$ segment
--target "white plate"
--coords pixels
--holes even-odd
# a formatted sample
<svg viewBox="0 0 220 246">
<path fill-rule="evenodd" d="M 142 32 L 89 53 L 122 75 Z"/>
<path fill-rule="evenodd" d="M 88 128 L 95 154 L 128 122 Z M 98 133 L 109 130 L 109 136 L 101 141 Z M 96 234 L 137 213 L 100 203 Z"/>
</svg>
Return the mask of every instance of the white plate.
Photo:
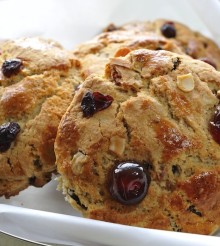
<svg viewBox="0 0 220 246">
<path fill-rule="evenodd" d="M 0 217 L 2 222 L 0 225 L 1 230 L 6 231 L 12 234 L 31 240 L 47 243 L 53 243 L 65 245 L 83 246 L 97 246 L 101 245 L 110 246 L 117 246 L 134 245 L 143 246 L 147 245 L 154 246 L 183 246 L 187 245 L 200 246 L 217 246 L 220 242 L 220 238 L 213 236 L 207 236 L 175 232 L 157 230 L 140 228 L 115 224 L 72 216 L 22 208 L 18 208 L 6 205 L 0 204 Z"/>
</svg>

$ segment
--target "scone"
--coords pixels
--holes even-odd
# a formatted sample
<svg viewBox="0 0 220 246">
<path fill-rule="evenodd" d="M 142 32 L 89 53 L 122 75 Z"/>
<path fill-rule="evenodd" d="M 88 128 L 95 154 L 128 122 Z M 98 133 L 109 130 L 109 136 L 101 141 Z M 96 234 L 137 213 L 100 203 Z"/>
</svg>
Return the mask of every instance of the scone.
<svg viewBox="0 0 220 246">
<path fill-rule="evenodd" d="M 171 41 L 176 41 L 178 46 L 180 47 L 183 52 L 195 59 L 198 59 L 210 64 L 218 70 L 220 70 L 220 49 L 215 42 L 196 31 L 194 31 L 185 25 L 176 21 L 172 21 L 160 19 L 154 21 L 136 22 L 132 22 L 118 27 L 111 23 L 105 30 L 111 32 L 120 31 L 118 30 L 125 31 L 134 30 L 137 32 L 155 32 L 159 36 L 165 37 Z"/>
<path fill-rule="evenodd" d="M 79 83 L 77 75 L 77 61 L 74 60 L 71 54 L 66 51 L 57 43 L 53 41 L 39 38 L 25 38 L 12 41 L 6 41 L 1 44 L 0 67 L 0 196 L 4 196 L 7 198 L 18 193 L 29 185 L 33 185 L 38 187 L 42 186 L 50 180 L 52 172 L 56 171 L 54 148 L 54 141 L 60 119 L 71 101 L 75 85 Z"/>
<path fill-rule="evenodd" d="M 84 79 L 90 75 L 94 73 L 103 73 L 106 64 L 110 58 L 124 56 L 133 50 L 144 48 L 152 50 L 159 50 L 161 49 L 171 51 L 180 54 L 184 54 L 184 53 L 179 46 L 175 40 L 169 40 L 156 34 L 153 32 L 140 31 L 132 28 L 128 30 L 119 30 L 112 32 L 104 32 L 93 39 L 89 41 L 79 45 L 73 52 L 74 56 L 80 60 L 81 66 L 81 74 Z"/>
<path fill-rule="evenodd" d="M 105 76 L 94 75 L 88 77 L 77 92 L 67 111 L 61 120 L 55 142 L 55 149 L 58 171 L 61 175 L 59 185 L 65 195 L 67 201 L 75 208 L 79 209 L 86 217 L 117 223 L 149 228 L 179 231 L 203 234 L 211 234 L 220 227 L 220 137 L 219 120 L 220 110 L 218 97 L 220 88 L 220 73 L 204 62 L 185 56 L 162 50 L 154 51 L 142 49 L 129 52 L 125 57 L 112 58 L 106 67 Z"/>
</svg>

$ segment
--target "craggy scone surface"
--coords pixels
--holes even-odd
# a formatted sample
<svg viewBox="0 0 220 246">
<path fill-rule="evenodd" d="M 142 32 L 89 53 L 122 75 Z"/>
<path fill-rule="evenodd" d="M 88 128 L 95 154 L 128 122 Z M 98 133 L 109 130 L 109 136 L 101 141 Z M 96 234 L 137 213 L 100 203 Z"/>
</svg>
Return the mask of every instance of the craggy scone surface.
<svg viewBox="0 0 220 246">
<path fill-rule="evenodd" d="M 141 49 L 160 50 L 167 50 L 175 53 L 188 55 L 195 59 L 203 60 L 213 66 L 218 70 L 220 70 L 220 49 L 214 42 L 200 33 L 192 30 L 188 27 L 180 23 L 167 20 L 160 19 L 155 21 L 147 21 L 133 22 L 119 26 L 111 24 L 99 35 L 87 42 L 81 44 L 72 51 L 75 57 L 80 60 L 81 66 L 81 74 L 84 79 L 94 73 L 102 74 L 109 58 L 124 56 L 133 50 Z M 167 37 L 166 33 L 161 31 L 162 27 L 167 24 L 171 26 L 170 28 L 175 30 L 175 35 L 171 37 Z"/>
<path fill-rule="evenodd" d="M 75 84 L 77 84 L 77 72 L 76 65 L 72 56 L 57 43 L 53 41 L 39 38 L 23 38 L 12 41 L 6 41 L 1 44 L 0 67 L 0 147 L 0 196 L 9 197 L 18 193 L 29 185 L 42 186 L 50 180 L 52 172 L 56 171 L 54 148 L 54 141 L 60 119 L 72 99 Z M 15 137 L 14 141 L 11 141 L 10 146 L 6 147 L 8 139 L 4 134 L 5 126 L 9 121 L 19 125 L 20 130 Z M 5 60 L 16 59 L 20 59 L 21 65 L 19 70 L 15 73 L 5 75 L 3 69 Z"/>
<path fill-rule="evenodd" d="M 97 73 L 101 74 L 104 72 L 105 66 L 109 59 L 109 58 L 116 57 L 124 56 L 132 50 L 140 49 L 161 50 L 161 49 L 171 51 L 180 54 L 184 54 L 184 53 L 175 40 L 170 40 L 155 33 L 147 30 L 143 31 L 136 28 L 131 28 L 127 30 L 123 30 L 105 31 L 91 40 L 87 42 L 80 44 L 73 52 L 74 56 L 80 60 L 81 66 L 81 73 L 84 79 L 93 73 Z"/>
<path fill-rule="evenodd" d="M 69 203 L 74 207 L 82 211 L 84 215 L 90 218 L 129 225 L 151 228 L 206 234 L 212 233 L 219 228 L 220 220 L 220 146 L 213 138 L 209 131 L 209 123 L 219 102 L 216 93 L 220 88 L 220 74 L 214 68 L 203 62 L 191 58 L 166 51 L 153 51 L 141 49 L 129 53 L 124 57 L 113 58 L 107 66 L 105 76 L 92 75 L 86 79 L 81 88 L 77 91 L 71 104 L 60 123 L 55 144 L 55 151 L 57 160 L 58 170 L 61 175 L 60 185 Z M 148 193 L 140 203 L 132 205 L 124 205 L 114 199 L 109 192 L 109 178 L 113 167 L 117 163 L 131 161 L 145 165 L 151 178 Z M 95 113 L 90 117 L 84 117 L 81 106 L 82 100 L 87 92 L 98 92 L 109 95 L 113 98 L 112 104 L 107 108 Z M 194 81 L 194 86 L 187 92 L 183 91 L 177 84 L 178 76 L 190 74 L 190 79 Z"/>
<path fill-rule="evenodd" d="M 116 26 L 112 24 L 107 27 L 105 31 L 113 32 L 122 31 L 128 31 L 132 30 L 136 32 L 136 33 L 140 32 L 144 33 L 145 32 L 151 32 L 156 34 L 157 36 L 167 38 L 170 42 L 174 42 L 180 48 L 182 52 L 190 56 L 195 59 L 203 60 L 211 64 L 218 70 L 220 70 L 220 50 L 218 46 L 214 41 L 197 31 L 192 30 L 191 28 L 179 22 L 162 19 L 158 19 L 154 21 L 137 21 L 125 24 L 121 26 Z M 162 31 L 165 25 L 168 25 L 168 28 L 164 31 Z M 175 34 L 172 31 L 174 30 Z"/>
</svg>

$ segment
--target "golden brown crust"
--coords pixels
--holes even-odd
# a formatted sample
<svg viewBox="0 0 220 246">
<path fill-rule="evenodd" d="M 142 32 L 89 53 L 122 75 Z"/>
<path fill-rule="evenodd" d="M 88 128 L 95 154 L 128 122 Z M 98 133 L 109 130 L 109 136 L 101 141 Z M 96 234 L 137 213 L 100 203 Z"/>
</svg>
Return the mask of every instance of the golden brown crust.
<svg viewBox="0 0 220 246">
<path fill-rule="evenodd" d="M 219 71 L 220 67 L 219 59 L 220 55 L 220 50 L 218 46 L 215 42 L 196 31 L 193 31 L 188 27 L 180 23 L 174 21 L 177 32 L 175 39 L 180 45 L 185 53 L 189 55 L 193 58 L 198 59 L 204 58 L 208 58 L 215 63 Z M 155 24 L 157 32 L 158 34 L 162 25 L 166 20 L 156 20 Z"/>
<path fill-rule="evenodd" d="M 161 27 L 162 27 L 164 23 L 173 23 L 175 27 L 176 31 L 176 36 L 173 38 L 169 38 L 169 41 L 174 41 L 181 50 L 184 53 L 196 59 L 202 59 L 206 58 L 215 64 L 218 70 L 220 70 L 220 50 L 218 46 L 215 42 L 198 32 L 191 29 L 183 24 L 176 21 L 172 21 L 163 19 L 158 19 L 154 21 L 147 21 L 143 22 L 143 21 L 137 22 L 139 21 L 129 23 L 118 27 L 116 26 L 111 26 L 110 30 L 106 29 L 105 31 L 113 32 L 121 30 L 122 31 L 127 31 L 132 30 L 138 32 L 153 32 L 159 36 L 164 36 L 161 31 Z"/>
<path fill-rule="evenodd" d="M 139 49 L 129 53 L 124 57 L 113 58 L 108 65 L 104 76 L 93 75 L 88 77 L 76 94 L 68 110 L 61 121 L 55 143 L 55 151 L 57 160 L 58 170 L 61 175 L 60 182 L 67 199 L 73 207 L 81 210 L 86 217 L 118 223 L 144 227 L 207 234 L 214 232 L 219 227 L 220 195 L 219 197 L 220 146 L 215 142 L 210 134 L 208 124 L 219 101 L 215 93 L 220 87 L 220 74 L 213 68 L 207 64 L 189 57 L 165 51 L 154 51 Z M 146 197 L 137 205 L 123 205 L 111 197 L 109 190 L 109 175 L 115 163 L 131 160 L 144 165 L 150 166 L 151 183 Z M 87 91 L 95 91 L 112 96 L 114 100 L 110 107 L 96 113 L 90 118 L 83 117 L 81 106 L 82 99 Z M 177 77 L 190 73 L 195 83 L 193 90 L 186 92 L 178 88 Z M 121 145 L 120 151 L 115 150 L 112 146 L 116 138 Z"/>
<path fill-rule="evenodd" d="M 80 45 L 73 51 L 74 55 L 81 61 L 82 76 L 85 78 L 94 73 L 103 73 L 106 64 L 109 58 L 113 57 L 124 56 L 133 50 L 144 48 L 153 50 L 162 49 L 170 51 L 181 54 L 184 54 L 181 50 L 175 42 L 176 41 L 170 41 L 152 32 L 141 32 L 134 29 L 129 30 L 119 30 L 112 32 L 105 32 L 99 35 L 92 40 Z"/>
<path fill-rule="evenodd" d="M 16 138 L 12 143 L 9 149 L 0 153 L 0 196 L 9 197 L 18 193 L 30 185 L 41 187 L 51 179 L 51 174 L 56 171 L 54 148 L 54 142 L 59 122 L 69 103 L 71 102 L 74 88 L 80 79 L 78 76 L 77 66 L 78 62 L 74 60 L 71 54 L 63 49 L 60 45 L 53 41 L 39 38 L 26 38 L 13 41 L 6 41 L 1 45 L 2 53 L 0 57 L 0 68 L 5 60 L 19 58 L 22 62 L 22 66 L 18 74 L 7 77 L 0 70 L 0 125 L 9 122 L 15 122 L 19 124 L 21 129 Z"/>
</svg>

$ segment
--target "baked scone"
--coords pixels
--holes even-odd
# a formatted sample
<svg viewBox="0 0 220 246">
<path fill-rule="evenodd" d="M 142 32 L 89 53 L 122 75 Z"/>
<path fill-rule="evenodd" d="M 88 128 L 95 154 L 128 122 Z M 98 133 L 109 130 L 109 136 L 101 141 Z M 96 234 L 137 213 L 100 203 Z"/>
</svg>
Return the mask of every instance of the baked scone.
<svg viewBox="0 0 220 246">
<path fill-rule="evenodd" d="M 77 75 L 77 62 L 70 53 L 66 51 L 57 43 L 53 41 L 39 38 L 26 38 L 13 41 L 6 41 L 1 44 L 0 67 L 0 196 L 4 196 L 7 198 L 18 193 L 29 185 L 33 185 L 38 187 L 42 186 L 50 180 L 52 172 L 56 171 L 54 148 L 54 141 L 60 119 L 71 101 L 75 85 L 79 83 Z"/>
<path fill-rule="evenodd" d="M 134 22 L 128 23 L 124 25 L 118 27 L 111 23 L 105 30 L 106 31 L 114 32 L 120 30 L 128 31 L 133 30 L 137 32 L 155 32 L 158 36 L 162 36 L 172 41 L 176 41 L 181 50 L 188 55 L 195 59 L 199 59 L 213 66 L 218 70 L 220 70 L 220 49 L 215 42 L 196 31 L 194 31 L 185 25 L 176 21 L 172 21 L 161 19 L 154 20 L 156 21 Z"/>
<path fill-rule="evenodd" d="M 55 152 L 58 171 L 61 175 L 59 179 L 59 186 L 63 191 L 68 202 L 75 208 L 79 209 L 86 217 L 117 223 L 143 227 L 187 232 L 203 234 L 211 234 L 220 227 L 220 137 L 219 120 L 220 110 L 218 97 L 220 88 L 220 73 L 204 62 L 185 56 L 162 50 L 154 51 L 142 49 L 129 52 L 125 57 L 112 58 L 106 67 L 105 76 L 94 75 L 88 77 L 76 93 L 72 102 L 60 123 L 55 144 Z"/>
<path fill-rule="evenodd" d="M 84 79 L 93 73 L 103 73 L 106 64 L 110 58 L 124 56 L 132 50 L 144 48 L 154 50 L 159 50 L 161 49 L 171 51 L 180 54 L 184 54 L 179 46 L 175 40 L 169 40 L 163 37 L 159 36 L 153 32 L 140 31 L 135 29 L 130 28 L 129 30 L 119 30 L 112 32 L 104 32 L 93 39 L 78 46 L 73 52 L 74 56 L 80 60 L 81 66 L 81 74 Z"/>
</svg>

